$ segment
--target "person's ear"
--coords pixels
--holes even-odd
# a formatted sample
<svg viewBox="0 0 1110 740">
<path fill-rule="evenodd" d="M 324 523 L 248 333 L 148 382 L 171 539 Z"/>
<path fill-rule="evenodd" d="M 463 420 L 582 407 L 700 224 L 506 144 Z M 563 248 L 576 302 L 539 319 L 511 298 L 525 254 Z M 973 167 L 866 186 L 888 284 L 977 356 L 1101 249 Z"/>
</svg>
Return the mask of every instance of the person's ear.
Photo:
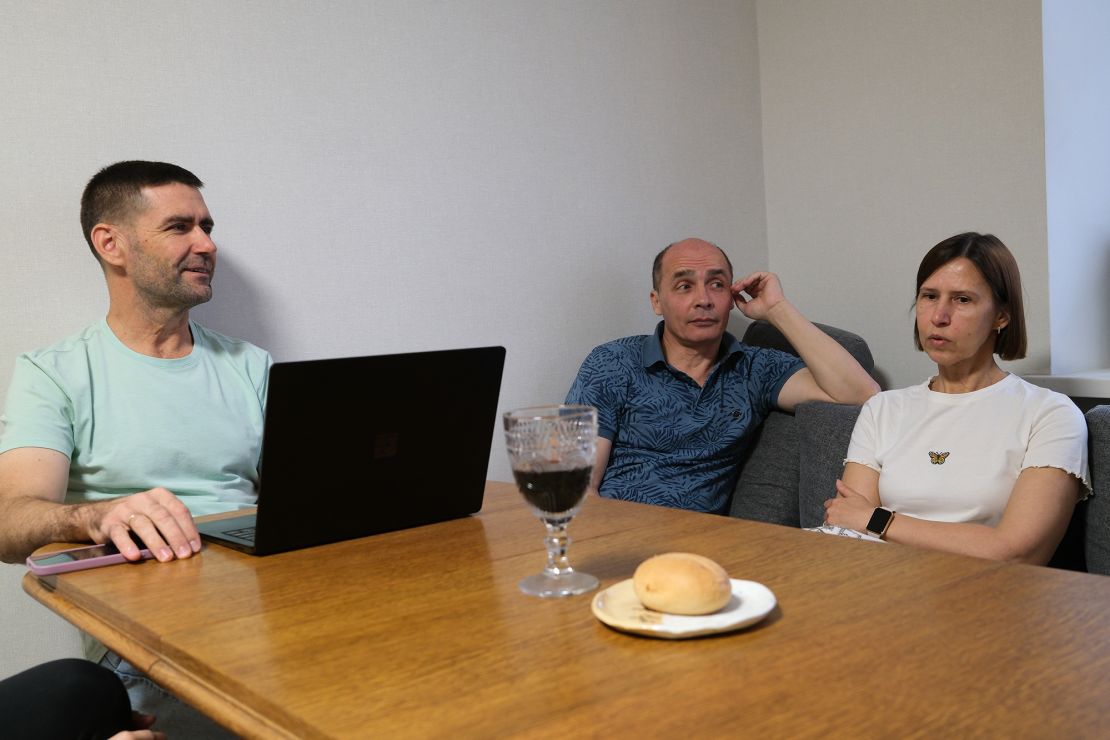
<svg viewBox="0 0 1110 740">
<path fill-rule="evenodd" d="M 653 310 L 656 315 L 662 315 L 662 310 L 657 290 L 652 290 L 650 293 L 650 297 L 651 303 Z"/>
<path fill-rule="evenodd" d="M 95 250 L 104 263 L 119 266 L 124 262 L 126 247 L 126 240 L 117 227 L 104 223 L 97 223 L 90 232 L 90 239 Z"/>
</svg>

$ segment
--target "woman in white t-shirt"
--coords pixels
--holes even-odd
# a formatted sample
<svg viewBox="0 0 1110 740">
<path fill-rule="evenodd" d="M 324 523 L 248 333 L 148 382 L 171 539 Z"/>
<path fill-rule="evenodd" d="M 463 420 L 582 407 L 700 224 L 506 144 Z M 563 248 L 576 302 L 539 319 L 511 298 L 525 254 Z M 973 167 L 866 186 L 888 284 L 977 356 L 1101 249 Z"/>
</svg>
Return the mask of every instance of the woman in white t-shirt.
<svg viewBox="0 0 1110 740">
<path fill-rule="evenodd" d="M 917 273 L 915 344 L 937 364 L 937 374 L 921 385 L 876 395 L 864 405 L 852 436 L 836 497 L 826 502 L 826 529 L 844 534 L 864 532 L 894 542 L 993 559 L 1046 564 L 1062 538 L 1077 500 L 1089 491 L 1086 423 L 1068 397 L 1030 384 L 998 367 L 994 356 L 1009 360 L 1025 357 L 1026 337 L 1019 269 L 1010 251 L 994 236 L 966 232 L 936 244 L 924 258 Z"/>
</svg>

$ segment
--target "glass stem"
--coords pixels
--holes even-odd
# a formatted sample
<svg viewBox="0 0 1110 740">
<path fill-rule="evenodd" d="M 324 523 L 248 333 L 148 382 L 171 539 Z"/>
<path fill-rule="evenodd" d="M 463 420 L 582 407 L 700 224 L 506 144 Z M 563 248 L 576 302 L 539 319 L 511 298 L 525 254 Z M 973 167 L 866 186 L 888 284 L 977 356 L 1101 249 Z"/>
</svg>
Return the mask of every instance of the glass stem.
<svg viewBox="0 0 1110 740">
<path fill-rule="evenodd" d="M 545 569 L 546 574 L 553 577 L 572 573 L 574 569 L 570 566 L 567 556 L 567 551 L 571 541 L 567 533 L 567 526 L 570 519 L 543 519 L 547 532 L 545 542 L 547 553 L 547 563 Z"/>
</svg>

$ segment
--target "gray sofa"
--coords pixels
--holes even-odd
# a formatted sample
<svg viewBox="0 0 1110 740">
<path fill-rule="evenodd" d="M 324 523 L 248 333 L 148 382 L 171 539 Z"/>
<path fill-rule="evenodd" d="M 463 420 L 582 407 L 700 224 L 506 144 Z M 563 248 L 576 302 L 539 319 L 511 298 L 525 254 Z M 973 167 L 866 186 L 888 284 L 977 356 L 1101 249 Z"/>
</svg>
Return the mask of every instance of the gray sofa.
<svg viewBox="0 0 1110 740">
<path fill-rule="evenodd" d="M 835 493 L 835 481 L 839 476 L 860 406 L 816 402 L 799 405 L 794 415 L 776 411 L 768 416 L 742 463 L 730 506 L 731 516 L 795 527 L 819 526 L 824 518 L 823 502 Z M 1110 575 L 1110 406 L 1098 406 L 1087 412 L 1091 474 L 1095 495 L 1077 507 L 1068 530 L 1050 566 Z M 864 339 L 850 332 L 818 324 L 821 329 L 841 343 L 871 373 L 874 361 Z M 771 347 L 795 353 L 779 332 L 762 321 L 751 324 L 742 340 L 751 345 Z"/>
<path fill-rule="evenodd" d="M 823 501 L 835 492 L 835 480 L 839 477 L 849 438 L 860 410 L 859 406 L 824 403 L 808 403 L 800 406 L 794 415 L 774 410 L 764 422 L 743 460 L 730 507 L 730 516 L 796 527 L 819 526 L 824 518 Z M 742 339 L 746 344 L 777 349 L 796 354 L 793 348 L 778 331 L 764 321 L 756 321 L 749 326 Z M 831 326 L 816 324 L 846 348 L 869 373 L 874 369 L 873 357 L 865 341 L 857 335 Z"/>
<path fill-rule="evenodd" d="M 1092 408 L 1085 414 L 1089 435 L 1089 458 L 1094 495 L 1078 506 L 1068 533 L 1057 554 L 1068 551 L 1064 548 L 1071 543 L 1075 548 L 1077 560 L 1072 563 L 1078 570 L 1080 565 L 1089 572 L 1110 575 L 1110 406 L 1104 405 Z M 1078 557 L 1081 553 L 1084 562 L 1078 563 Z"/>
</svg>

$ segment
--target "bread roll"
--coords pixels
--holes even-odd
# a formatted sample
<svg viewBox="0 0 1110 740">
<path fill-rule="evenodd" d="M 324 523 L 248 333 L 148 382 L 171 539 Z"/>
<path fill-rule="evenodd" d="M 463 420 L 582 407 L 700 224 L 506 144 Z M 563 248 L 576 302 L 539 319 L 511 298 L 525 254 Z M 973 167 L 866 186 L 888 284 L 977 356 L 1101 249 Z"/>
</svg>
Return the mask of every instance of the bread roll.
<svg viewBox="0 0 1110 740">
<path fill-rule="evenodd" d="M 709 558 L 690 553 L 675 552 L 654 556 L 641 563 L 634 573 L 633 586 L 637 597 L 644 606 L 653 610 L 683 615 L 703 615 L 718 611 L 728 604 L 731 598 L 731 584 L 727 572 L 718 564 Z"/>
</svg>

